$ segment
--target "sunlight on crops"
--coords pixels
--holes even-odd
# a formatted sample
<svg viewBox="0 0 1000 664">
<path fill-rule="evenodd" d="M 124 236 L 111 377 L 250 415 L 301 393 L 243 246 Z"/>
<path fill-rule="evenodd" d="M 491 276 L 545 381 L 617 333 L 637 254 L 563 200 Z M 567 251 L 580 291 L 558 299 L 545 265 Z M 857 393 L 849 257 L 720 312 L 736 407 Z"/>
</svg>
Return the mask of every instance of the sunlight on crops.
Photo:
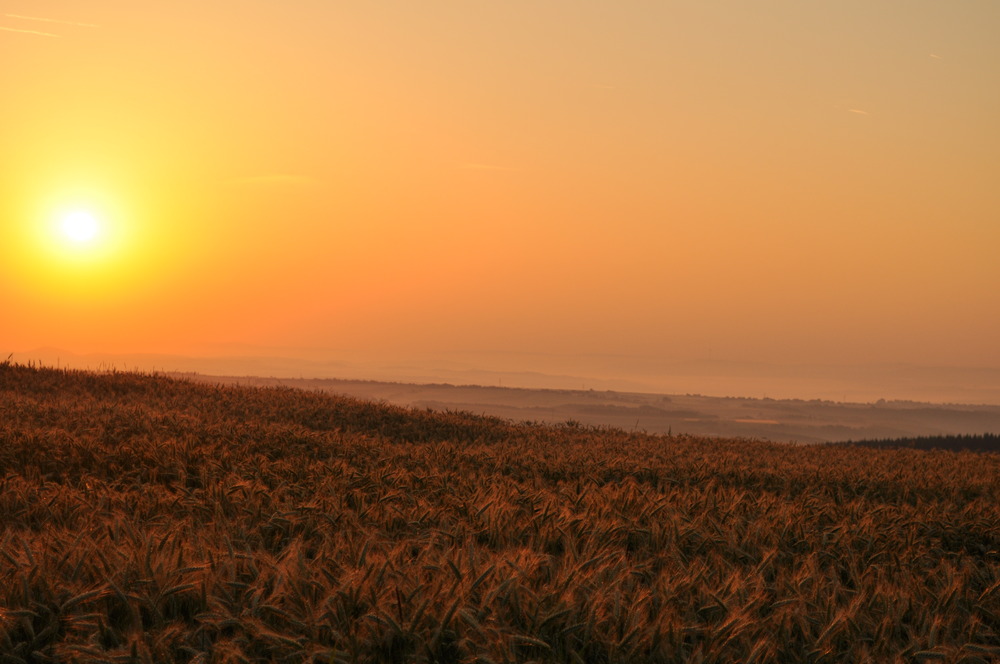
<svg viewBox="0 0 1000 664">
<path fill-rule="evenodd" d="M 416 411 L 289 389 L 223 388 L 126 373 L 100 375 L 5 365 L 0 368 L 0 649 L 5 661 L 26 661 L 37 652 L 49 660 L 433 662 L 489 661 L 600 662 L 867 661 L 988 661 L 1000 653 L 1000 463 L 995 455 L 824 447 L 786 447 L 762 442 L 645 435 L 573 425 L 523 425 L 465 414 Z"/>
</svg>

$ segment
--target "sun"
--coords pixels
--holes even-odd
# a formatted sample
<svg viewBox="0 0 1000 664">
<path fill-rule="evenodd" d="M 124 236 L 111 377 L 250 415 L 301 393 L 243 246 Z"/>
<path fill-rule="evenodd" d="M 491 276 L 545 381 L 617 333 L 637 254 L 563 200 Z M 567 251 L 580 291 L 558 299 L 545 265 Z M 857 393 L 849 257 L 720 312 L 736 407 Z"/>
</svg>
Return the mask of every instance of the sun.
<svg viewBox="0 0 1000 664">
<path fill-rule="evenodd" d="M 75 210 L 63 215 L 59 225 L 59 229 L 64 239 L 76 245 L 89 245 L 98 240 L 102 230 L 101 224 L 93 214 L 84 210 Z"/>
<path fill-rule="evenodd" d="M 16 270 L 18 276 L 17 283 L 40 302 L 78 305 L 117 301 L 134 296 L 149 283 L 148 279 L 154 276 L 150 266 L 166 264 L 154 262 L 160 256 L 144 242 L 144 231 L 150 219 L 127 198 L 110 187 L 95 186 L 59 187 L 40 192 L 34 201 L 26 201 L 13 210 L 14 225 L 5 228 L 6 221 L 0 222 L 0 302 L 9 281 L 4 277 L 4 269 Z M 4 200 L 0 195 L 0 219 L 5 218 Z"/>
</svg>

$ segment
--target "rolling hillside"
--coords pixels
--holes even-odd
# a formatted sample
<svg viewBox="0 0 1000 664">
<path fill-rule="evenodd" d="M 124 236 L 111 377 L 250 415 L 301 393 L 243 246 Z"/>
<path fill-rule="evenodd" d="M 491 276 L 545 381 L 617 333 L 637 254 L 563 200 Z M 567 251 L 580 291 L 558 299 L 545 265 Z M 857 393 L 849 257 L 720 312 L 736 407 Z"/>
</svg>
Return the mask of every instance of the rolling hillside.
<svg viewBox="0 0 1000 664">
<path fill-rule="evenodd" d="M 789 446 L 749 440 L 653 435 L 580 425 L 526 425 L 471 414 L 410 409 L 283 387 L 213 386 L 151 375 L 65 371 L 0 364 L 0 660 L 7 662 L 82 661 L 145 662 L 783 662 L 898 661 L 989 662 L 1000 656 L 1000 457 L 993 454 L 831 446 Z"/>
</svg>

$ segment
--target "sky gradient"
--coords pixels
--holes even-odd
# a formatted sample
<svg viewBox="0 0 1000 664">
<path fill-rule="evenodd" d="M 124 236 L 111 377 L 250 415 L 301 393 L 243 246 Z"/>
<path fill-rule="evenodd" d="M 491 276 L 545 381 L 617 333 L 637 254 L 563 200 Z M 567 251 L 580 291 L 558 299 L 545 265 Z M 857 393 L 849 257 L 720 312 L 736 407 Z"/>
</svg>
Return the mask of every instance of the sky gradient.
<svg viewBox="0 0 1000 664">
<path fill-rule="evenodd" d="M 0 12 L 0 352 L 20 352 L 49 345 L 75 352 L 207 354 L 226 345 L 297 350 L 317 358 L 392 357 L 484 358 L 490 356 L 624 357 L 661 363 L 697 360 L 848 365 L 887 363 L 1000 368 L 1000 4 L 990 0 L 883 2 L 571 2 L 567 1 L 169 2 L 8 0 Z M 67 241 L 58 224 L 81 209 L 100 221 L 101 236 L 85 244 Z"/>
</svg>

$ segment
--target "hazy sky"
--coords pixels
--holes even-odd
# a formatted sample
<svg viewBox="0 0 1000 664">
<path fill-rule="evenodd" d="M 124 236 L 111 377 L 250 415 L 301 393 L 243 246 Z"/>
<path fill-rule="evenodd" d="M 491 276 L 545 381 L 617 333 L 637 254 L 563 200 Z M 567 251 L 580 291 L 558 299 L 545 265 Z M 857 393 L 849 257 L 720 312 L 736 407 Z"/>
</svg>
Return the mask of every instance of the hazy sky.
<svg viewBox="0 0 1000 664">
<path fill-rule="evenodd" d="M 1000 7 L 996 0 L 676 1 L 482 0 L 262 1 L 7 0 L 0 5 L 0 346 L 5 353 L 50 345 L 78 352 L 193 352 L 228 343 L 379 355 L 519 353 L 834 363 L 885 362 L 1000 367 Z"/>
</svg>

